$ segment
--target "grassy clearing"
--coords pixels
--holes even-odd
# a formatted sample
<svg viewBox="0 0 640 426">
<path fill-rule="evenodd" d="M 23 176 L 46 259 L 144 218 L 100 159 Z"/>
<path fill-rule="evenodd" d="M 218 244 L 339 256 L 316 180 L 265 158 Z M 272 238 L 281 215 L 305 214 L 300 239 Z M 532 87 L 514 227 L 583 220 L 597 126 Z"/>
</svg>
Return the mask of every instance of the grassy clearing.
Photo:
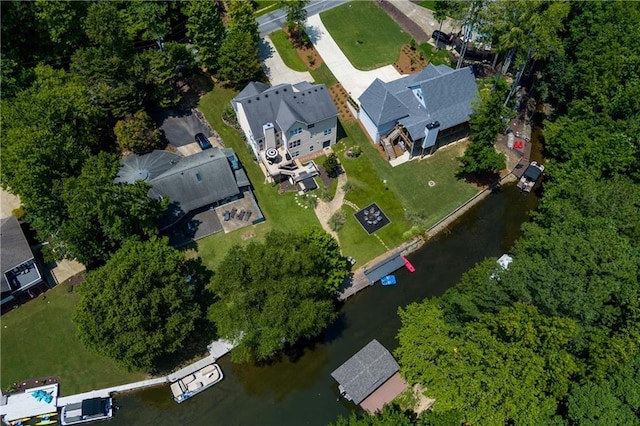
<svg viewBox="0 0 640 426">
<path fill-rule="evenodd" d="M 356 145 L 370 144 L 360 128 L 354 121 L 343 122 L 347 136 L 340 143 L 336 151 L 347 174 L 348 180 L 354 187 L 354 191 L 345 195 L 345 199 L 355 204 L 359 208 L 363 208 L 374 202 L 379 206 L 390 219 L 391 223 L 373 235 L 368 235 L 353 215 L 355 211 L 351 207 L 344 205 L 343 209 L 347 214 L 347 221 L 339 233 L 340 242 L 345 254 L 353 256 L 360 266 L 389 249 L 403 243 L 402 234 L 411 227 L 411 223 L 407 220 L 402 204 L 393 190 L 386 189 L 377 164 L 373 163 L 368 155 L 362 155 L 357 158 L 348 158 L 344 157 L 344 151 L 350 147 Z"/>
<path fill-rule="evenodd" d="M 425 0 L 418 3 L 418 5 L 422 7 L 430 10 L 433 11 L 435 10 L 435 5 L 438 0 Z"/>
<path fill-rule="evenodd" d="M 54 375 L 60 376 L 62 381 L 61 392 L 66 395 L 143 380 L 146 376 L 139 373 L 131 373 L 119 366 L 111 359 L 98 355 L 84 347 L 76 335 L 76 327 L 70 318 L 80 295 L 71 286 L 59 285 L 46 293 L 46 299 L 38 298 L 2 316 L 0 364 L 2 390 L 27 378 L 43 377 Z"/>
<path fill-rule="evenodd" d="M 325 63 L 322 63 L 317 69 L 313 70 L 309 70 L 313 78 L 315 83 L 324 83 L 328 87 L 332 86 L 338 82 L 336 78 Z"/>
<path fill-rule="evenodd" d="M 369 70 L 393 63 L 397 60 L 401 46 L 410 41 L 411 37 L 400 28 L 390 17 L 373 2 L 363 1 L 358 1 L 345 4 L 322 13 L 321 18 L 328 31 L 352 64 L 356 69 Z"/>
<path fill-rule="evenodd" d="M 456 158 L 461 156 L 466 146 L 466 142 L 459 142 L 440 149 L 432 156 L 423 160 L 414 160 L 393 168 L 379 154 L 377 150 L 368 140 L 356 122 L 347 122 L 343 124 L 350 137 L 351 143 L 356 143 L 361 146 L 363 152 L 375 170 L 379 182 L 386 180 L 389 191 L 393 192 L 406 211 L 424 218 L 424 225 L 428 227 L 432 226 L 469 198 L 479 191 L 476 187 L 455 177 L 459 164 Z M 428 184 L 429 180 L 436 183 L 432 188 Z M 385 227 L 380 234 L 384 235 Z"/>
<path fill-rule="evenodd" d="M 287 67 L 300 72 L 308 71 L 308 68 L 298 54 L 294 45 L 292 44 L 284 30 L 279 30 L 272 33 L 269 36 L 274 45 Z"/>
<path fill-rule="evenodd" d="M 278 0 L 255 0 L 256 6 L 254 14 L 256 18 L 271 12 L 275 11 L 279 7 L 280 1 Z"/>
<path fill-rule="evenodd" d="M 241 161 L 254 188 L 254 193 L 266 220 L 265 223 L 244 228 L 229 234 L 216 234 L 198 241 L 198 251 L 204 262 L 208 267 L 213 269 L 222 259 L 228 249 L 234 244 L 240 244 L 247 243 L 254 238 L 246 239 L 247 233 L 254 232 L 257 238 L 262 238 L 269 229 L 276 229 L 295 232 L 311 226 L 320 226 L 312 208 L 304 209 L 298 206 L 293 193 L 279 194 L 277 186 L 265 184 L 265 177 L 261 169 L 253 159 L 252 154 L 239 131 L 224 124 L 221 117 L 224 109 L 230 106 L 230 101 L 238 92 L 228 89 L 217 87 L 200 99 L 199 107 L 212 127 L 222 136 L 226 147 L 233 148 Z"/>
<path fill-rule="evenodd" d="M 420 44 L 420 50 L 427 61 L 433 65 L 437 65 L 444 64 L 448 66 L 455 66 L 455 64 L 452 64 L 449 53 L 446 49 L 441 49 L 437 50 L 434 46 L 428 43 Z"/>
</svg>

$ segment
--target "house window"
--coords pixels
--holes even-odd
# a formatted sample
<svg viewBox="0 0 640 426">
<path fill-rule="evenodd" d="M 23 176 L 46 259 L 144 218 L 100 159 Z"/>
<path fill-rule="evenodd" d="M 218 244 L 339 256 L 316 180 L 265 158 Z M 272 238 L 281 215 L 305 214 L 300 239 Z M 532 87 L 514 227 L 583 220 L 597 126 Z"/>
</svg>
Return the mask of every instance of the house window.
<svg viewBox="0 0 640 426">
<path fill-rule="evenodd" d="M 300 140 L 296 140 L 294 141 L 290 141 L 289 144 L 289 149 L 295 148 L 299 146 L 300 146 L 301 142 Z"/>
<path fill-rule="evenodd" d="M 300 126 L 299 128 L 291 129 L 289 132 L 289 136 L 291 137 L 301 133 L 302 132 L 302 128 Z"/>
<path fill-rule="evenodd" d="M 299 151 L 296 151 L 292 153 L 292 157 L 294 157 L 294 158 L 299 156 Z"/>
<path fill-rule="evenodd" d="M 332 132 L 332 128 L 330 128 L 325 130 L 324 131 L 324 135 L 326 136 L 331 134 Z"/>
<path fill-rule="evenodd" d="M 306 127 L 309 129 L 311 129 L 315 127 L 315 124 L 310 124 Z"/>
<path fill-rule="evenodd" d="M 202 179 L 200 173 L 196 173 L 195 176 L 197 181 L 200 182 Z"/>
<path fill-rule="evenodd" d="M 314 150 L 314 146 L 312 144 L 309 148 L 309 150 L 310 152 Z"/>
<path fill-rule="evenodd" d="M 330 146 L 331 142 L 330 140 L 326 140 L 328 141 L 324 141 L 322 146 L 324 147 L 322 148 L 328 148 Z"/>
</svg>

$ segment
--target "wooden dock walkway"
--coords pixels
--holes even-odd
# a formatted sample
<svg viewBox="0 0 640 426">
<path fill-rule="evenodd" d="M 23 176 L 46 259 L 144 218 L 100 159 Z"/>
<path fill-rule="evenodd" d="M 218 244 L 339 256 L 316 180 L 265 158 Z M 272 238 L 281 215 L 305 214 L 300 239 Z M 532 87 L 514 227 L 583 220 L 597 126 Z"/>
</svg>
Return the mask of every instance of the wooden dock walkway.
<svg viewBox="0 0 640 426">
<path fill-rule="evenodd" d="M 218 358 L 228 353 L 235 346 L 231 343 L 222 339 L 213 342 L 207 346 L 210 353 L 209 355 L 189 365 L 166 376 L 145 380 L 127 384 L 105 388 L 63 397 L 58 397 L 56 406 L 61 407 L 69 404 L 81 402 L 83 400 L 97 397 L 104 398 L 108 397 L 114 393 L 125 392 L 164 384 L 175 381 L 191 373 L 200 369 L 209 364 L 216 362 Z"/>
<path fill-rule="evenodd" d="M 131 383 L 92 391 L 58 398 L 57 401 L 57 406 L 62 407 L 69 404 L 81 402 L 86 399 L 94 398 L 98 397 L 103 398 L 109 397 L 113 393 L 123 392 L 140 389 L 148 387 L 160 385 L 168 382 L 168 376 L 157 378 Z"/>
</svg>

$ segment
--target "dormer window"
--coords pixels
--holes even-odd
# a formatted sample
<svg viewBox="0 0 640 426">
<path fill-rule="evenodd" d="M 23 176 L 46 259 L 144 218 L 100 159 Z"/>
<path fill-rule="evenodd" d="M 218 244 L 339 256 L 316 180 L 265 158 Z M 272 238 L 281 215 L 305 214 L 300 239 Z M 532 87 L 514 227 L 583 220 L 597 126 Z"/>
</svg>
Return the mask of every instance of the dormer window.
<svg viewBox="0 0 640 426">
<path fill-rule="evenodd" d="M 289 132 L 289 136 L 292 137 L 296 135 L 301 133 L 303 128 L 299 127 L 298 128 L 292 129 Z"/>
</svg>

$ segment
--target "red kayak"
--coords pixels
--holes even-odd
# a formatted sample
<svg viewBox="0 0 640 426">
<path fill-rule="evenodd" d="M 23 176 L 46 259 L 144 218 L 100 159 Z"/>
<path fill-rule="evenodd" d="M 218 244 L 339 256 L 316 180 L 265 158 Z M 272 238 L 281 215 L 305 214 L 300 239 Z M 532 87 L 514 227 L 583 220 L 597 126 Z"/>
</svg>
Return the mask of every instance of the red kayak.
<svg viewBox="0 0 640 426">
<path fill-rule="evenodd" d="M 406 257 L 402 256 L 402 258 L 404 262 L 405 266 L 409 271 L 410 272 L 415 272 L 415 268 L 411 263 Z"/>
</svg>

